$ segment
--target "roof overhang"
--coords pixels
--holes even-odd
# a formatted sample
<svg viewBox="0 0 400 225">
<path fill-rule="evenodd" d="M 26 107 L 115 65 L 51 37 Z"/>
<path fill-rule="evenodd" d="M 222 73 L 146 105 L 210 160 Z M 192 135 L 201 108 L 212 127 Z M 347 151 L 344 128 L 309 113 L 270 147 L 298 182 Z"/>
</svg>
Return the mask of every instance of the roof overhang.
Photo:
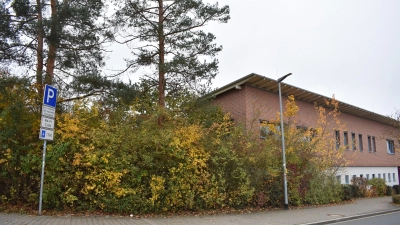
<svg viewBox="0 0 400 225">
<path fill-rule="evenodd" d="M 242 85 L 246 85 L 264 90 L 270 92 L 278 94 L 278 81 L 273 79 L 253 73 L 224 86 L 213 91 L 207 95 L 208 98 L 212 98 L 217 96 L 230 90 Z M 291 95 L 295 96 L 295 99 L 299 100 L 320 106 L 327 107 L 326 100 L 329 101 L 333 99 L 313 92 L 312 92 L 281 82 L 281 89 L 282 95 L 287 96 Z M 389 117 L 378 114 L 355 106 L 342 102 L 338 101 L 339 106 L 339 110 L 344 113 L 353 115 L 388 125 L 393 125 L 395 120 Z"/>
</svg>

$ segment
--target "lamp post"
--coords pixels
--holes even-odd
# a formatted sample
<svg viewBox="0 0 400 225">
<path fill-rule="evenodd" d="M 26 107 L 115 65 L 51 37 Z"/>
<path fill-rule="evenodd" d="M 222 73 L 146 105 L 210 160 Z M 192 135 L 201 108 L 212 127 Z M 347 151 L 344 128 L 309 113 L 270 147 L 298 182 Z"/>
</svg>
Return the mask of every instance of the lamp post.
<svg viewBox="0 0 400 225">
<path fill-rule="evenodd" d="M 280 116 L 281 130 L 282 138 L 281 136 L 282 144 L 282 152 L 283 168 L 284 188 L 284 209 L 287 210 L 288 210 L 288 203 L 287 184 L 287 178 L 286 174 L 287 174 L 286 166 L 285 147 L 284 133 L 283 118 L 282 102 L 281 89 L 281 82 L 286 78 L 291 75 L 293 74 L 291 73 L 288 74 L 282 77 L 277 80 L 279 89 L 279 93 L 280 109 Z"/>
</svg>

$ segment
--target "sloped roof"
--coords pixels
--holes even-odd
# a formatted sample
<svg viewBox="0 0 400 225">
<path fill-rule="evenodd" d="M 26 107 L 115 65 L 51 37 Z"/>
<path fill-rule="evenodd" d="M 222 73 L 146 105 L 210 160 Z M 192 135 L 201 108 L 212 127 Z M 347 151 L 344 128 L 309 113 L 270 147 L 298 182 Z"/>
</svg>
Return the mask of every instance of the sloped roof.
<svg viewBox="0 0 400 225">
<path fill-rule="evenodd" d="M 266 77 L 253 73 L 244 77 L 222 87 L 215 90 L 206 96 L 215 97 L 236 87 L 244 84 L 264 90 L 270 92 L 278 94 L 278 84 L 277 80 Z M 281 82 L 281 89 L 282 95 L 286 96 L 293 95 L 298 100 L 321 106 L 327 106 L 324 100 L 331 100 L 331 98 L 309 91 Z M 339 105 L 339 110 L 344 113 L 353 115 L 388 125 L 392 125 L 394 121 L 392 118 L 375 113 L 352 105 L 342 102 L 338 101 Z"/>
</svg>

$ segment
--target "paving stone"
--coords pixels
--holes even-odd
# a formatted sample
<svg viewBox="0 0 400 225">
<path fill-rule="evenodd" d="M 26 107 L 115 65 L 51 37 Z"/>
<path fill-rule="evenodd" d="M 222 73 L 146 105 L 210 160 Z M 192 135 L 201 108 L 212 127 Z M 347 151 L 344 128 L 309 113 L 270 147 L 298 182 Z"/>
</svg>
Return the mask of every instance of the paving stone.
<svg viewBox="0 0 400 225">
<path fill-rule="evenodd" d="M 392 204 L 391 197 L 381 197 L 383 198 L 357 199 L 354 203 L 320 207 L 313 207 L 302 209 L 269 211 L 263 212 L 235 214 L 227 214 L 200 216 L 177 216 L 170 218 L 157 217 L 149 218 L 135 218 L 119 216 L 99 216 L 95 215 L 85 216 L 76 216 L 72 215 L 62 216 L 43 216 L 15 214 L 0 213 L 0 225 L 94 225 L 214 225 L 282 225 L 303 224 L 312 223 L 340 218 L 345 218 L 359 215 L 391 210 L 400 210 L 400 207 Z"/>
</svg>

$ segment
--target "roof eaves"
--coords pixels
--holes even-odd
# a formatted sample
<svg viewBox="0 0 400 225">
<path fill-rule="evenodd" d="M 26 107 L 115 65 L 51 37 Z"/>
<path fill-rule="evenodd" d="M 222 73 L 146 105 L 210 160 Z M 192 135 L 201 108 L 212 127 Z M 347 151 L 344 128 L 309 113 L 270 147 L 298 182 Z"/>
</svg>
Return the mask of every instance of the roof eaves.
<svg viewBox="0 0 400 225">
<path fill-rule="evenodd" d="M 262 77 L 260 75 L 253 73 L 250 74 L 226 85 L 211 92 L 205 96 L 203 97 L 208 98 L 212 98 L 216 97 L 216 96 L 221 94 L 232 89 L 245 83 L 250 79 L 254 77 L 258 76 Z"/>
<path fill-rule="evenodd" d="M 278 91 L 277 87 L 273 87 L 278 83 L 276 80 L 256 74 L 257 73 L 252 73 L 242 78 L 215 90 L 204 97 L 207 98 L 213 98 L 217 96 L 238 86 L 245 84 L 271 92 L 275 93 Z M 339 105 L 339 109 L 341 112 L 350 114 L 385 124 L 392 125 L 394 119 L 354 106 L 344 102 L 338 101 Z M 327 97 L 304 89 L 281 82 L 286 88 L 286 93 L 282 92 L 283 95 L 289 95 L 298 93 L 299 100 L 314 104 L 316 103 L 319 105 L 326 106 L 324 102 L 326 98 L 326 100 L 332 100 L 332 98 Z M 263 84 L 262 79 L 268 82 L 272 82 L 272 84 Z"/>
</svg>

